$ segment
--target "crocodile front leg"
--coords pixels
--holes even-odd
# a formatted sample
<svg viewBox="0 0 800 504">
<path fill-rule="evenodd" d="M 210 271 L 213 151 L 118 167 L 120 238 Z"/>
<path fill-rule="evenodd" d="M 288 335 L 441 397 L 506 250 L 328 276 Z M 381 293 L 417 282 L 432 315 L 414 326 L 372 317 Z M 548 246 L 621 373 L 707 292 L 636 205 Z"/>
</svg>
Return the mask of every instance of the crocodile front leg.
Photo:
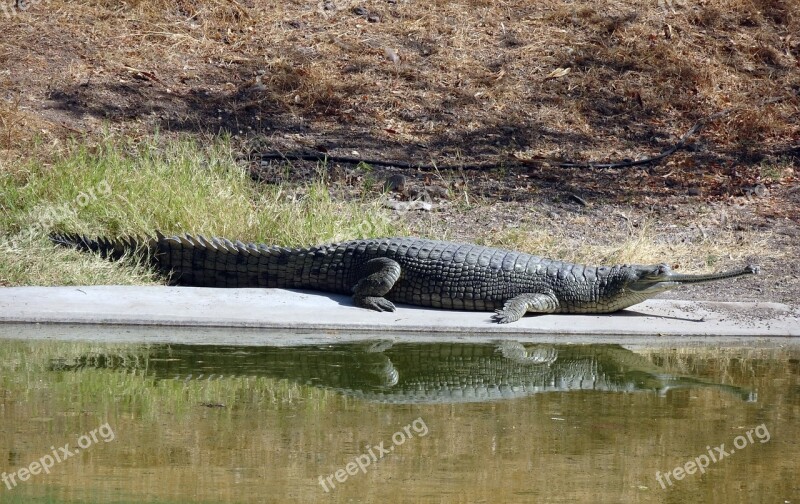
<svg viewBox="0 0 800 504">
<path fill-rule="evenodd" d="M 395 311 L 395 306 L 390 301 L 383 297 L 390 291 L 400 276 L 401 270 L 400 264 L 389 258 L 382 257 L 368 260 L 364 266 L 365 274 L 353 288 L 353 296 L 354 302 L 357 306 L 378 311 Z"/>
<path fill-rule="evenodd" d="M 498 349 L 503 357 L 519 364 L 528 365 L 542 365 L 551 366 L 558 358 L 558 350 L 551 346 L 537 346 L 529 351 L 524 345 L 516 341 L 504 341 L 498 344 Z"/>
<path fill-rule="evenodd" d="M 551 293 L 526 293 L 514 297 L 506 301 L 502 309 L 496 310 L 493 320 L 498 323 L 510 323 L 519 320 L 526 312 L 545 313 L 553 313 L 559 308 L 559 300 Z"/>
</svg>

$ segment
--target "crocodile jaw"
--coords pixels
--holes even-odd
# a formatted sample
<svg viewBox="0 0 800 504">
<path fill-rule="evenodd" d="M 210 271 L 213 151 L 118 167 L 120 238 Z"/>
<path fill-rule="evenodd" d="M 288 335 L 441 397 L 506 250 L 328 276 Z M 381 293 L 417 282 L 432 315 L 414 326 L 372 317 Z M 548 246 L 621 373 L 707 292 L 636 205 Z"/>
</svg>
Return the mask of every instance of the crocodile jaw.
<svg viewBox="0 0 800 504">
<path fill-rule="evenodd" d="M 675 273 L 665 264 L 649 266 L 632 266 L 634 279 L 625 288 L 634 293 L 648 297 L 680 286 L 690 284 L 703 283 L 759 273 L 759 266 L 749 265 L 743 268 L 717 273 L 692 275 Z"/>
</svg>

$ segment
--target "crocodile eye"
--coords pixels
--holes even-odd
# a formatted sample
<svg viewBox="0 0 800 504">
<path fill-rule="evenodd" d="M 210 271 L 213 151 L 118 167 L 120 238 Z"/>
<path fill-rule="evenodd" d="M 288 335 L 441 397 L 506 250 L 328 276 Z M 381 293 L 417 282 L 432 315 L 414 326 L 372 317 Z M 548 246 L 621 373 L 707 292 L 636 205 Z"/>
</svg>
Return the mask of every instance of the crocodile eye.
<svg viewBox="0 0 800 504">
<path fill-rule="evenodd" d="M 668 265 L 664 263 L 658 265 L 657 273 L 658 275 L 662 275 L 666 274 L 670 272 L 670 269 Z"/>
</svg>

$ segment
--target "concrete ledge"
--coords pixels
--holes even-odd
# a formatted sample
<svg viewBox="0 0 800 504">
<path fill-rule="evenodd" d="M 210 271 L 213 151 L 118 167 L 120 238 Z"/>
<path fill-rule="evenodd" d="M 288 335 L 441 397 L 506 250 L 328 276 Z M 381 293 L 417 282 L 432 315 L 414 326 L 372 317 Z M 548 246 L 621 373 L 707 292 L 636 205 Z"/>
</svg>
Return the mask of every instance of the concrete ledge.
<svg viewBox="0 0 800 504">
<path fill-rule="evenodd" d="M 498 336 L 503 335 L 523 335 L 562 336 L 567 335 L 612 336 L 777 337 L 800 336 L 800 310 L 779 303 L 737 303 L 651 300 L 619 313 L 608 315 L 557 315 L 529 316 L 516 323 L 500 325 L 491 322 L 490 313 L 427 309 L 402 305 L 393 313 L 378 313 L 354 307 L 349 297 L 315 292 L 305 292 L 276 289 L 222 289 L 154 286 L 93 286 L 89 287 L 17 287 L 0 289 L 0 323 L 35 323 L 85 325 L 182 326 L 199 327 L 256 328 L 284 332 L 348 332 L 371 333 L 372 337 L 400 333 Z M 0 335 L 11 337 L 0 325 Z"/>
</svg>

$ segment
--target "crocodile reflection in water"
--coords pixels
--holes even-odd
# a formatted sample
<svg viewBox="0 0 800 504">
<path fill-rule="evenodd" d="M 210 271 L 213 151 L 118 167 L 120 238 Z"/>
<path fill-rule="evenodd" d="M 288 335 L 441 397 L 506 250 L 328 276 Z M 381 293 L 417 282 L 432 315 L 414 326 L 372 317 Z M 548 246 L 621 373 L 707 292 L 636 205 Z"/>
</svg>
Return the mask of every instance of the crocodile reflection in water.
<svg viewBox="0 0 800 504">
<path fill-rule="evenodd" d="M 755 394 L 742 388 L 668 373 L 642 356 L 617 345 L 535 345 L 506 342 L 490 344 L 434 343 L 397 343 L 379 341 L 318 346 L 274 347 L 152 346 L 145 365 L 110 354 L 84 356 L 74 363 L 54 362 L 52 368 L 58 370 L 92 367 L 120 369 L 140 369 L 160 379 L 212 379 L 230 375 L 261 376 L 292 381 L 374 401 L 401 403 L 431 403 L 476 402 L 525 397 L 536 393 L 587 390 L 618 392 L 650 391 L 664 395 L 670 389 L 691 387 L 720 389 L 748 401 L 755 400 Z"/>
</svg>

